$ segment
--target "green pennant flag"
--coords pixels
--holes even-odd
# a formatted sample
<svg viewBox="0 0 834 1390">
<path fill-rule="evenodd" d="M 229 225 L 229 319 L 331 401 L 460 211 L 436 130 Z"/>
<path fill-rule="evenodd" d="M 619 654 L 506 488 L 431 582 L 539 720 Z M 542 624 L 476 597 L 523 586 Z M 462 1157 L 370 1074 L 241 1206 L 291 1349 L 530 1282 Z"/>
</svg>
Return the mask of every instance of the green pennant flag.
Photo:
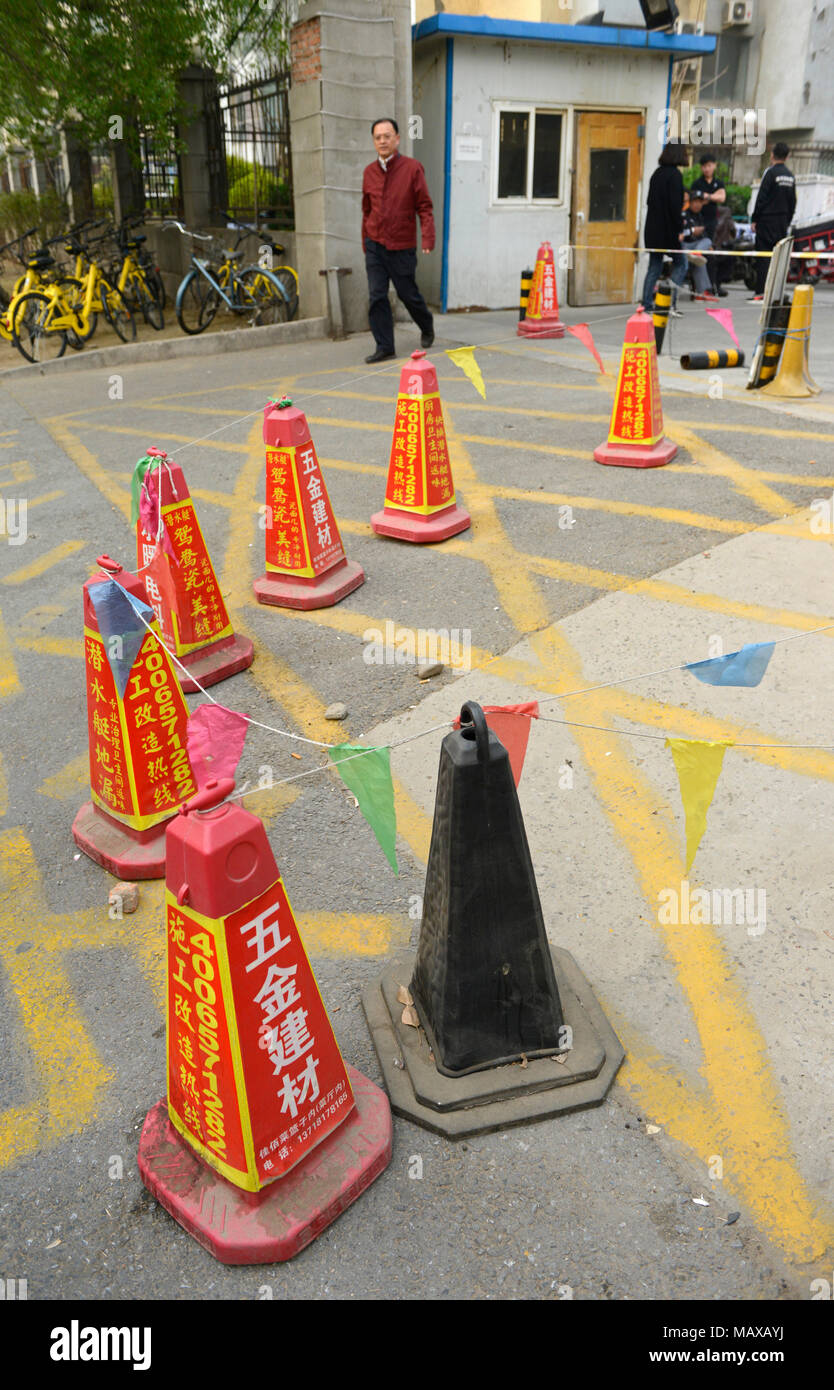
<svg viewBox="0 0 834 1390">
<path fill-rule="evenodd" d="M 330 757 L 346 785 L 356 798 L 361 812 L 376 836 L 394 872 L 398 874 L 396 851 L 396 821 L 393 786 L 390 768 L 390 750 L 387 746 L 369 748 L 345 743 L 329 749 Z"/>
<path fill-rule="evenodd" d="M 147 455 L 138 461 L 134 469 L 131 480 L 131 525 L 135 526 L 139 518 L 140 494 L 142 483 L 148 470 L 156 460 Z"/>
<path fill-rule="evenodd" d="M 731 743 L 667 738 L 666 745 L 671 751 L 677 770 L 686 824 L 686 872 L 689 872 L 706 826 L 706 816 L 712 801 L 726 750 Z"/>
</svg>

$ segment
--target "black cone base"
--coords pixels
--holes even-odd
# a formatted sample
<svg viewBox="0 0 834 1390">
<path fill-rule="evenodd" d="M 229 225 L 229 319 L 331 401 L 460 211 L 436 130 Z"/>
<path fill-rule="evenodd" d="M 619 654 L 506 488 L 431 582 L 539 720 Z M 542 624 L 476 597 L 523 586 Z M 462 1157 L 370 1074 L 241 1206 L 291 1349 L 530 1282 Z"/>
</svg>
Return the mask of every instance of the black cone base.
<svg viewBox="0 0 834 1390">
<path fill-rule="evenodd" d="M 601 1104 L 624 1058 L 623 1048 L 603 1013 L 583 973 L 567 950 L 550 947 L 570 1047 L 559 1061 L 553 1056 L 502 1065 L 452 1078 L 439 1072 L 425 1031 L 402 1023 L 403 1004 L 396 1000 L 399 987 L 408 985 L 414 966 L 414 955 L 401 958 L 363 992 L 363 1005 L 394 1113 L 441 1135 L 455 1139 L 535 1121 Z"/>
</svg>

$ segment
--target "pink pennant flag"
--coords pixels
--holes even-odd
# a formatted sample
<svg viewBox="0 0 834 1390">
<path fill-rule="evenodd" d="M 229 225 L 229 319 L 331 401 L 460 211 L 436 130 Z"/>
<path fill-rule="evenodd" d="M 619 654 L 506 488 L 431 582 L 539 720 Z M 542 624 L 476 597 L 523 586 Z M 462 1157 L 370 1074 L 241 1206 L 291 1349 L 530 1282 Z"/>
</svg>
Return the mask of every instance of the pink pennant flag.
<svg viewBox="0 0 834 1390">
<path fill-rule="evenodd" d="M 160 503 L 160 468 L 154 465 L 148 470 L 141 484 L 139 499 L 139 528 L 147 536 L 155 538 L 159 535 L 160 527 L 159 507 Z M 166 527 L 163 523 L 161 530 L 161 549 L 178 564 L 173 546 Z"/>
<path fill-rule="evenodd" d="M 488 727 L 492 730 L 507 750 L 515 785 L 517 788 L 522 774 L 530 730 L 530 719 L 539 717 L 539 705 L 535 700 L 516 704 L 503 706 L 484 705 L 483 709 Z M 460 728 L 460 718 L 456 717 L 453 728 Z"/>
<path fill-rule="evenodd" d="M 566 324 L 565 326 L 568 332 L 577 338 L 592 354 L 599 366 L 601 372 L 605 375 L 605 368 L 595 346 L 593 338 L 587 323 L 582 323 L 571 326 Z"/>
<path fill-rule="evenodd" d="M 734 342 L 737 348 L 740 347 L 739 341 L 734 329 L 732 309 L 722 307 L 720 308 L 707 308 L 706 313 L 717 321 L 728 333 Z"/>
<path fill-rule="evenodd" d="M 188 718 L 186 739 L 188 756 L 198 787 L 202 788 L 212 779 L 234 778 L 243 749 L 249 722 L 246 717 L 223 706 L 214 704 L 203 704 Z"/>
</svg>

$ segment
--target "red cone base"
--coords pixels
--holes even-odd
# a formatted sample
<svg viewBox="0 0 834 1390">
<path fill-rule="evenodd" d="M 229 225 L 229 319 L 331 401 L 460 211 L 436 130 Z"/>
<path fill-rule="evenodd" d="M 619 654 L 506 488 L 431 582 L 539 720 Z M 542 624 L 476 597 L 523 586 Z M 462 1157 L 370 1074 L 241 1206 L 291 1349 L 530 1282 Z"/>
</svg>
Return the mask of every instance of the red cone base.
<svg viewBox="0 0 834 1390">
<path fill-rule="evenodd" d="M 193 680 L 176 668 L 183 693 L 193 693 L 201 687 L 205 688 L 251 666 L 254 655 L 253 642 L 249 639 L 234 633 L 229 636 L 178 658 L 181 664 L 193 674 Z"/>
<path fill-rule="evenodd" d="M 612 465 L 645 468 L 662 466 L 670 462 L 677 452 L 677 446 L 664 436 L 653 446 L 644 445 L 616 444 L 603 443 L 594 450 L 594 458 L 598 463 Z"/>
<path fill-rule="evenodd" d="M 522 336 L 530 338 L 562 338 L 565 334 L 565 326 L 560 320 L 550 321 L 546 319 L 529 320 L 525 319 L 519 322 L 517 329 L 517 336 Z"/>
<path fill-rule="evenodd" d="M 287 1175 L 256 1193 L 245 1192 L 223 1178 L 196 1155 L 169 1122 L 166 1100 L 161 1100 L 148 1113 L 139 1142 L 138 1167 L 145 1186 L 177 1222 L 217 1259 L 232 1266 L 287 1261 L 310 1243 L 386 1169 L 392 1154 L 392 1123 L 388 1099 L 381 1090 L 350 1065 L 346 1067 L 357 1105 L 343 1123 Z"/>
<path fill-rule="evenodd" d="M 422 543 L 442 541 L 469 528 L 471 524 L 471 517 L 465 509 L 455 504 L 427 516 L 419 513 L 386 507 L 370 517 L 372 528 L 378 534 L 412 542 Z"/>
<path fill-rule="evenodd" d="M 93 860 L 119 879 L 130 880 L 164 878 L 166 861 L 165 844 L 166 821 L 142 831 L 135 831 L 112 818 L 90 800 L 79 809 L 72 826 L 73 837 L 79 848 Z"/>
<path fill-rule="evenodd" d="M 303 610 L 310 610 L 333 605 L 359 587 L 365 580 L 364 569 L 357 563 L 344 559 L 327 571 L 315 578 L 308 578 L 268 571 L 253 583 L 253 590 L 259 603 Z"/>
</svg>

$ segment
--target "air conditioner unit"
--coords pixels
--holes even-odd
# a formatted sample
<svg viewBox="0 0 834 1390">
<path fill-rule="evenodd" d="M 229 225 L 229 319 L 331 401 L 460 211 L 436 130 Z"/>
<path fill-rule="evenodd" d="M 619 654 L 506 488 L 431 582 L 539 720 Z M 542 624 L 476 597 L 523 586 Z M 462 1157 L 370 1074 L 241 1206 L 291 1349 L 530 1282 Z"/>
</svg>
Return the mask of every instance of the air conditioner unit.
<svg viewBox="0 0 834 1390">
<path fill-rule="evenodd" d="M 752 23 L 754 14 L 754 0 L 726 0 L 723 9 L 722 27 L 727 28 L 748 25 Z"/>
<path fill-rule="evenodd" d="M 706 30 L 703 22 L 696 22 L 679 19 L 674 22 L 674 32 L 677 34 L 682 34 L 698 36 L 702 36 Z"/>
</svg>

